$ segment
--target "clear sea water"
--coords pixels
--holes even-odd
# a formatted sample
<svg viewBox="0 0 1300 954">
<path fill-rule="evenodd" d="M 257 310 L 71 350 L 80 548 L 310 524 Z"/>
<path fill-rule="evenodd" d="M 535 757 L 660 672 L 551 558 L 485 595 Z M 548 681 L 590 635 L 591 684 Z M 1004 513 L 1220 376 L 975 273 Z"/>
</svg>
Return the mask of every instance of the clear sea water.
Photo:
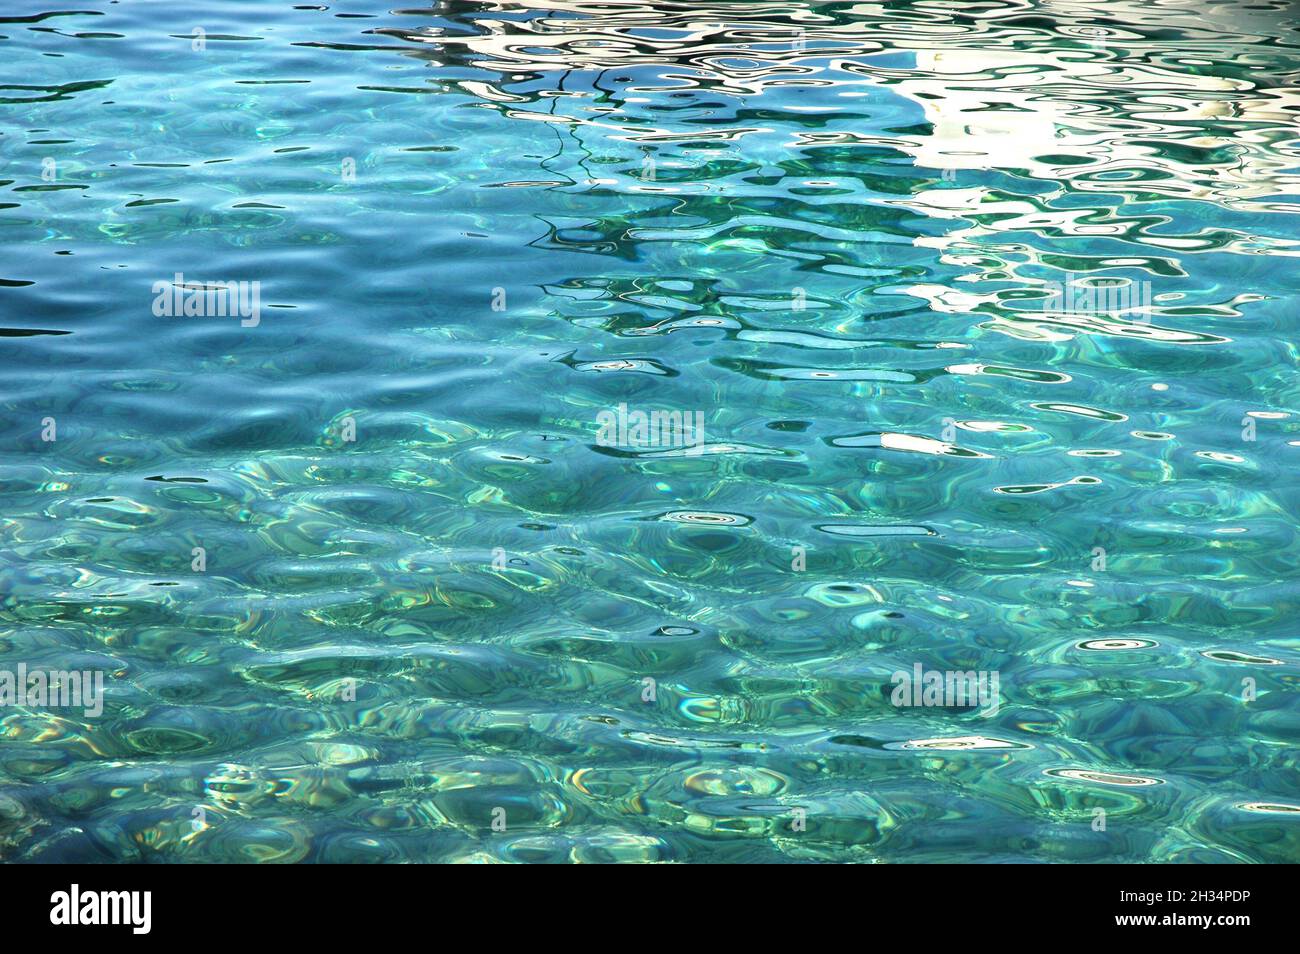
<svg viewBox="0 0 1300 954">
<path fill-rule="evenodd" d="M 5 0 L 0 38 L 0 666 L 102 671 L 104 712 L 14 704 L 0 709 L 0 858 L 11 861 L 1291 862 L 1300 860 L 1297 295 L 1300 248 L 1300 24 L 1290 3 L 1181 0 L 434 3 L 177 2 Z M 893 704 L 893 672 L 996 673 L 997 706 Z M 155 300 L 180 282 L 258 282 L 257 321 L 156 312 Z M 701 415 L 700 441 L 650 448 L 600 439 L 600 416 L 619 409 Z"/>
</svg>

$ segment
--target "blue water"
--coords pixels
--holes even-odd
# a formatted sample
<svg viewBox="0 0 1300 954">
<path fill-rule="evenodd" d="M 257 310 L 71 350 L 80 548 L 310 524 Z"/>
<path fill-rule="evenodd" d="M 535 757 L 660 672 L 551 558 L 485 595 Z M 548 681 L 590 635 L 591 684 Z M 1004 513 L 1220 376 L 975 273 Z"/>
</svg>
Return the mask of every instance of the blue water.
<svg viewBox="0 0 1300 954">
<path fill-rule="evenodd" d="M 1300 251 L 1300 21 L 1286 2 L 679 3 L 566 0 L 539 5 L 222 2 L 7 1 L 0 25 L 0 678 L 18 667 L 100 673 L 103 712 L 0 696 L 0 858 L 10 861 L 785 861 L 1292 862 L 1300 860 L 1300 639 L 1296 638 L 1300 437 L 1295 263 Z M 995 699 L 896 698 L 896 672 L 996 675 Z"/>
</svg>

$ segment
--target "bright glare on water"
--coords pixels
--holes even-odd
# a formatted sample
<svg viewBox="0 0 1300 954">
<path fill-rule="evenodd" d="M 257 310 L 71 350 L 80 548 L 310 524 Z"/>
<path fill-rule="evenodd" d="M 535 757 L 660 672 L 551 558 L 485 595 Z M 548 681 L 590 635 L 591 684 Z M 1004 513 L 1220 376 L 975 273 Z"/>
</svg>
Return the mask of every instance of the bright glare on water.
<svg viewBox="0 0 1300 954">
<path fill-rule="evenodd" d="M 523 4 L 212 0 L 160 3 L 6 0 L 0 13 L 0 859 L 15 861 L 827 861 L 1300 862 L 1299 593 L 1300 19 L 1286 0 L 892 0 L 888 2 L 569 0 Z"/>
</svg>

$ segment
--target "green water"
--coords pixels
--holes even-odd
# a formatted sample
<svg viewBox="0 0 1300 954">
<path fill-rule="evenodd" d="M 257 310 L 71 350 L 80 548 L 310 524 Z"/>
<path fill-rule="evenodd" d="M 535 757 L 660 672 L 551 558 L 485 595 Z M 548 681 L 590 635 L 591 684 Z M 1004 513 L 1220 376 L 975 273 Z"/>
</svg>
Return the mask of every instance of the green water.
<svg viewBox="0 0 1300 954">
<path fill-rule="evenodd" d="M 238 2 L 84 2 L 66 11 L 8 0 L 0 20 L 0 676 L 18 668 L 101 673 L 102 712 L 0 697 L 0 858 L 9 861 L 1295 862 L 1300 859 L 1300 641 L 1296 638 L 1300 437 L 1295 264 L 1300 251 L 1300 22 L 1287 2 L 560 2 L 533 5 Z M 994 698 L 902 697 L 895 672 L 996 676 Z M 185 285 L 248 282 L 226 315 L 184 314 Z"/>
</svg>

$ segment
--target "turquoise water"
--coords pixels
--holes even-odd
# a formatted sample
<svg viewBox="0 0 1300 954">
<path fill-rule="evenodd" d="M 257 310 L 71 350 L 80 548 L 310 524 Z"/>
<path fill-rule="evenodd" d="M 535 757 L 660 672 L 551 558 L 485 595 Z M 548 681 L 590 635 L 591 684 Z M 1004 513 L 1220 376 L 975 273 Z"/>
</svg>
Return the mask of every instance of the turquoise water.
<svg viewBox="0 0 1300 954">
<path fill-rule="evenodd" d="M 226 2 L 7 2 L 0 30 L 0 667 L 102 672 L 103 712 L 16 703 L 0 709 L 0 858 L 45 861 L 846 861 L 1279 862 L 1300 860 L 1297 596 L 1300 404 L 1296 373 L 1300 24 L 1285 2 L 557 2 L 537 5 Z M 996 675 L 994 700 L 898 705 L 893 673 Z M 246 281 L 227 315 L 184 314 L 184 288 Z M 702 426 L 629 433 L 628 415 L 657 413 Z"/>
</svg>

